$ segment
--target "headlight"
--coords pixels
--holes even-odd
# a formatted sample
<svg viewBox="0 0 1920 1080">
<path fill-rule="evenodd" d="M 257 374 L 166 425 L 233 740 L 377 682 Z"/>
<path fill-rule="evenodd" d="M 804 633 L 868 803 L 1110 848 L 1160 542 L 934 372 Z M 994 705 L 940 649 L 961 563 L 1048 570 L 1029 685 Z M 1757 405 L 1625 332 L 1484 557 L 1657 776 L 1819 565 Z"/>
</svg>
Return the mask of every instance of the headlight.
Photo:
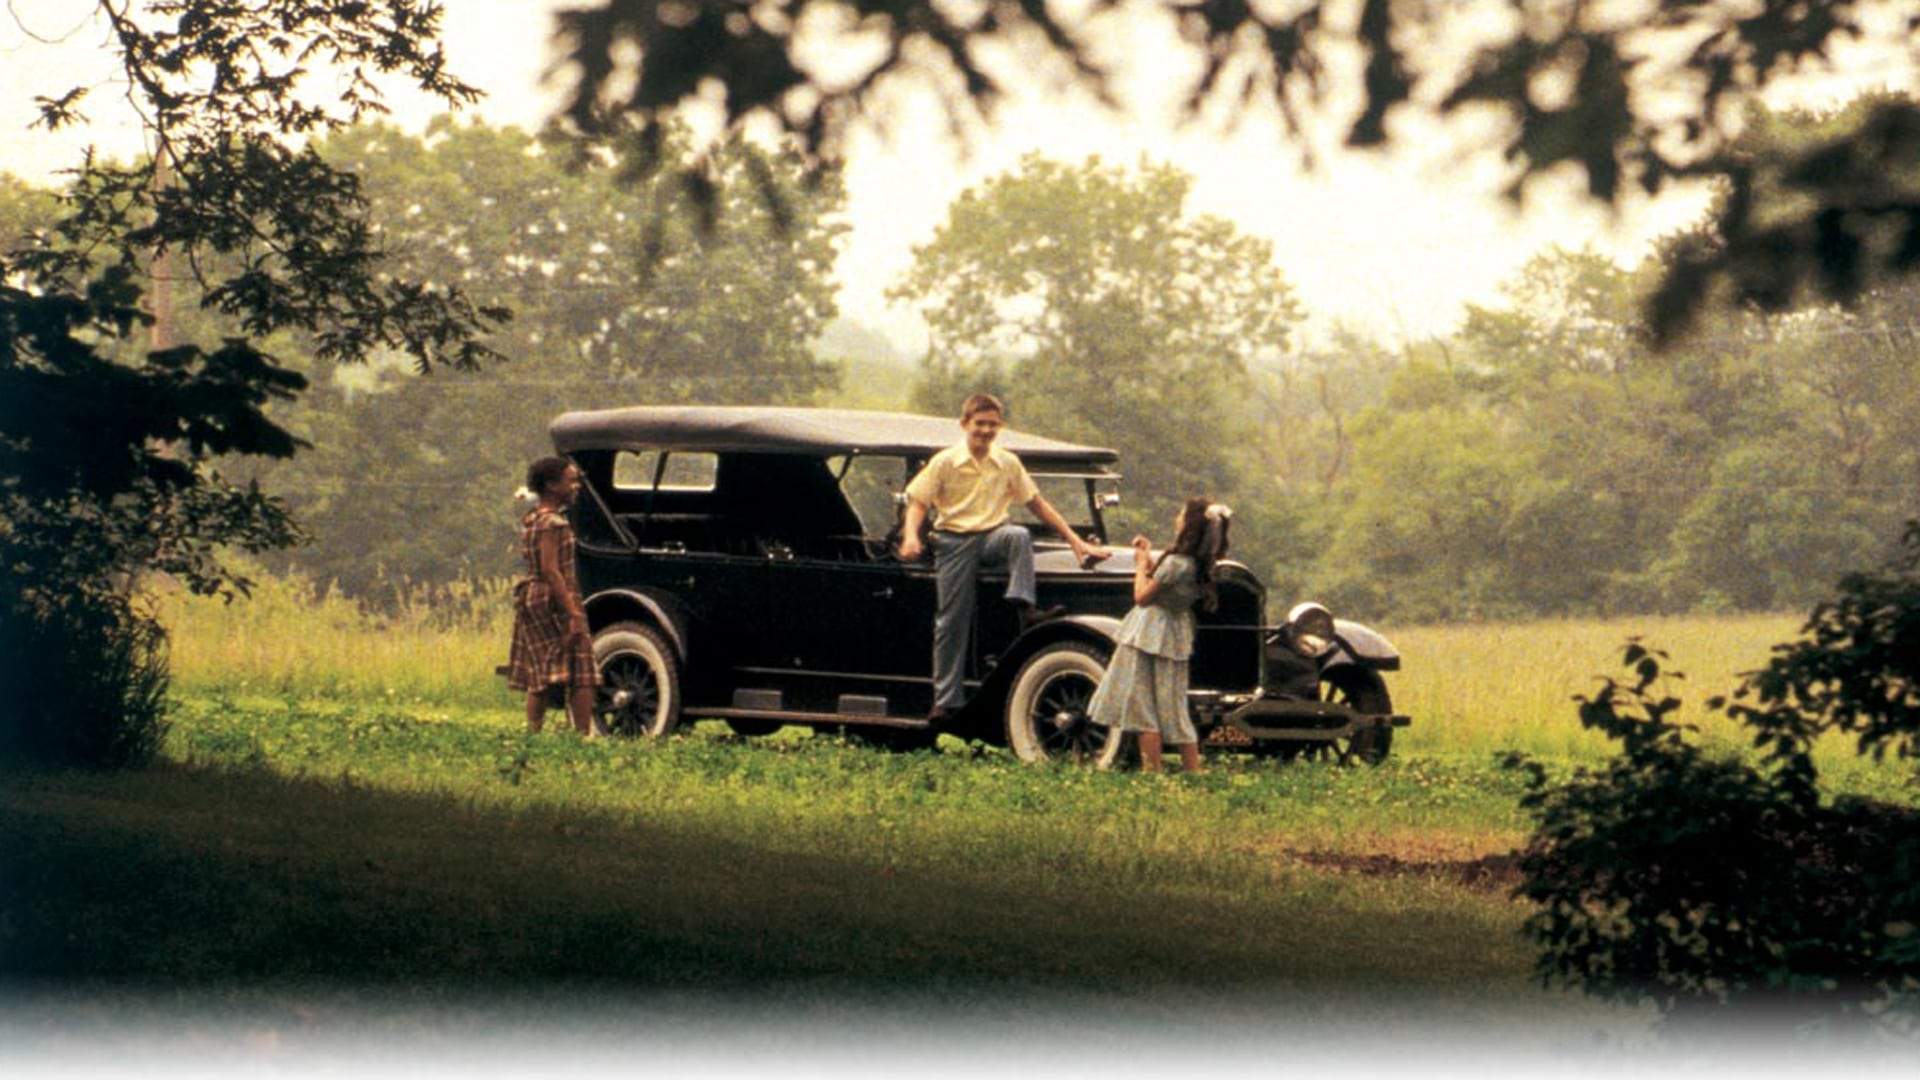
<svg viewBox="0 0 1920 1080">
<path fill-rule="evenodd" d="M 1303 602 L 1295 606 L 1288 614 L 1289 639 L 1296 650 L 1306 656 L 1317 657 L 1331 646 L 1335 633 L 1333 616 L 1323 605 L 1313 602 Z"/>
</svg>

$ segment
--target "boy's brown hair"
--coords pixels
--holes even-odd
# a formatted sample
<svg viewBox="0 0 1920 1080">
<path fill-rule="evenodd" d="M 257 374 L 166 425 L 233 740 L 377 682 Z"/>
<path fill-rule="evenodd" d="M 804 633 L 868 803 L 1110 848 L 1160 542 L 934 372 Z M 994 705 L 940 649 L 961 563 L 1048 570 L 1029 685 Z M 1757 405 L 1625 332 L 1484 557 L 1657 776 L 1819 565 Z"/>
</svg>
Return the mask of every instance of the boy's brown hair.
<svg viewBox="0 0 1920 1080">
<path fill-rule="evenodd" d="M 995 396 L 989 393 L 975 393 L 967 398 L 963 404 L 961 412 L 961 419 L 963 423 L 979 412 L 990 411 L 998 412 L 1004 419 L 1006 412 L 1003 403 Z"/>
</svg>

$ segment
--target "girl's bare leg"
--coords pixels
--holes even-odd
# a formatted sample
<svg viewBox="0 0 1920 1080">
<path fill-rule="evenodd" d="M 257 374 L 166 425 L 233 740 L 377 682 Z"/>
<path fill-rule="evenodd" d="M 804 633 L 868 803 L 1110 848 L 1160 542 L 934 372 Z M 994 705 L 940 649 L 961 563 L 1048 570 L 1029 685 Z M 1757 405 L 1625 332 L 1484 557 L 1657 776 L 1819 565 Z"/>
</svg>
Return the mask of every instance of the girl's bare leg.
<svg viewBox="0 0 1920 1080">
<path fill-rule="evenodd" d="M 569 698 L 569 714 L 575 728 L 582 735 L 597 735 L 606 734 L 599 727 L 593 713 L 595 690 L 590 687 L 572 688 Z"/>
<path fill-rule="evenodd" d="M 1162 736 L 1156 732 L 1141 732 L 1138 737 L 1142 761 L 1141 772 L 1157 773 L 1162 770 Z"/>
<path fill-rule="evenodd" d="M 1183 773 L 1195 773 L 1204 771 L 1202 767 L 1197 743 L 1185 743 L 1177 746 L 1180 755 Z"/>
<path fill-rule="evenodd" d="M 544 693 L 540 691 L 529 691 L 526 698 L 525 711 L 528 729 L 530 733 L 537 734 L 542 731 L 546 710 L 546 706 Z"/>
</svg>

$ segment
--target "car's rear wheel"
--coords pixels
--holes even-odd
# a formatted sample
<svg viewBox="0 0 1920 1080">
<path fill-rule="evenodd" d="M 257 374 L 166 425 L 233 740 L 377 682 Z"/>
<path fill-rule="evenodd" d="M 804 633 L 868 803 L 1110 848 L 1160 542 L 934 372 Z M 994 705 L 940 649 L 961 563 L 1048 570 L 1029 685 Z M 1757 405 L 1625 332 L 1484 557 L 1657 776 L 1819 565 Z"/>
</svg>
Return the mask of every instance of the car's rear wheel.
<svg viewBox="0 0 1920 1080">
<path fill-rule="evenodd" d="M 749 718 L 726 718 L 724 722 L 734 733 L 744 737 L 760 737 L 773 734 L 785 726 L 781 721 Z"/>
<path fill-rule="evenodd" d="M 1005 710 L 1007 743 L 1018 759 L 1028 762 L 1071 760 L 1103 769 L 1113 766 L 1125 742 L 1124 733 L 1089 723 L 1088 706 L 1106 670 L 1106 656 L 1091 646 L 1076 642 L 1060 642 L 1042 648 L 1022 665 L 1008 694 Z"/>
<path fill-rule="evenodd" d="M 594 637 L 594 656 L 602 681 L 596 697 L 595 711 L 602 725 L 613 734 L 657 738 L 672 732 L 681 719 L 681 680 L 677 658 L 670 644 L 654 628 L 635 622 L 619 622 L 603 629 Z"/>
<path fill-rule="evenodd" d="M 1342 667 L 1326 674 L 1324 685 L 1324 701 L 1346 705 L 1362 714 L 1383 715 L 1393 712 L 1390 696 L 1382 678 L 1373 670 Z M 1308 744 L 1307 757 L 1377 765 L 1385 761 L 1391 752 L 1393 733 L 1390 727 L 1363 729 L 1352 736 L 1322 744 Z"/>
</svg>

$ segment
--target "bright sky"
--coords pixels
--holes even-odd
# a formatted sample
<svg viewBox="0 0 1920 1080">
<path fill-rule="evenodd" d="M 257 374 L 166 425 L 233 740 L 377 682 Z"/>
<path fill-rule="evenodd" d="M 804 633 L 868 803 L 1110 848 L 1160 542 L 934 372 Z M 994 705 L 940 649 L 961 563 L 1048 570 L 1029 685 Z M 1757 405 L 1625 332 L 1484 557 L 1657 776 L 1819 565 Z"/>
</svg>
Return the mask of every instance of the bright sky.
<svg viewBox="0 0 1920 1080">
<path fill-rule="evenodd" d="M 1275 124 L 1247 121 L 1234 134 L 1171 122 L 1165 88 L 1176 74 L 1139 60 L 1168 54 L 1155 48 L 1157 26 L 1142 22 L 1120 46 L 1133 74 L 1122 90 L 1135 105 L 1121 116 L 1038 89 L 1004 108 L 995 127 L 963 154 L 949 147 L 930 97 L 902 101 L 884 136 L 867 129 L 853 138 L 846 163 L 851 230 L 839 262 L 842 310 L 915 350 L 925 335 L 914 312 L 888 306 L 883 293 L 908 267 L 913 245 L 930 239 L 954 196 L 1036 150 L 1073 162 L 1095 153 L 1110 161 L 1132 163 L 1143 155 L 1173 163 L 1196 177 L 1190 208 L 1217 215 L 1276 243 L 1276 259 L 1320 330 L 1339 320 L 1386 339 L 1444 333 L 1456 327 L 1467 303 L 1497 304 L 1499 286 L 1547 246 L 1594 247 L 1627 264 L 1638 260 L 1652 239 L 1693 219 L 1704 202 L 1699 192 L 1681 193 L 1613 215 L 1549 191 L 1519 213 L 1499 197 L 1499 162 L 1486 153 L 1465 161 L 1453 141 L 1415 132 L 1391 156 L 1350 154 L 1333 147 L 1307 172 Z M 15 19 L 0 13 L 0 168 L 39 181 L 72 164 L 86 141 L 119 155 L 139 149 L 140 131 L 120 107 L 100 26 L 84 18 L 93 6 L 69 0 L 9 0 Z M 455 73 L 488 92 L 475 111 L 493 123 L 538 127 L 554 101 L 541 80 L 549 64 L 550 12 L 584 0 L 447 0 L 446 46 Z M 1911 86 L 1909 68 L 1855 57 L 1841 65 L 1843 74 L 1802 84 L 1799 101 L 1834 104 L 1865 85 Z M 98 84 L 85 131 L 55 136 L 29 129 L 34 95 L 60 93 L 78 81 Z M 417 129 L 432 115 L 432 102 L 401 94 L 391 99 L 398 122 Z"/>
</svg>

